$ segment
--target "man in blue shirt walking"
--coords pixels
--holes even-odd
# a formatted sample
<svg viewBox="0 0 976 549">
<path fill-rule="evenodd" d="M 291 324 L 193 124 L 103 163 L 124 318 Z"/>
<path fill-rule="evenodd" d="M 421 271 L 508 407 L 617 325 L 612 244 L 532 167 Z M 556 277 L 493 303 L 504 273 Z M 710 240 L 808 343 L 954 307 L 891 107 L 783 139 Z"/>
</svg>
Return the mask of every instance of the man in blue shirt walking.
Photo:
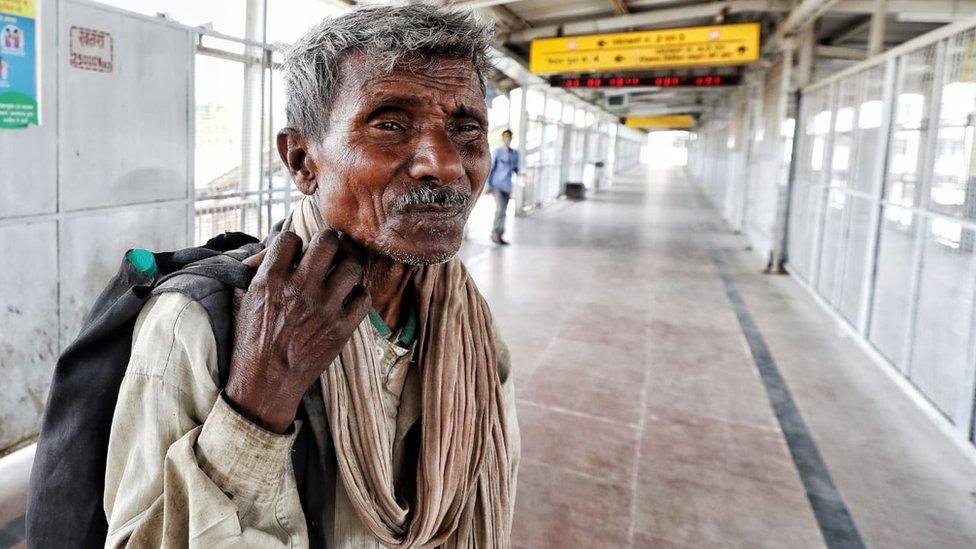
<svg viewBox="0 0 976 549">
<path fill-rule="evenodd" d="M 518 152 L 510 147 L 513 134 L 509 129 L 502 132 L 503 146 L 499 147 L 492 155 L 492 165 L 487 181 L 487 188 L 492 191 L 496 204 L 496 210 L 491 238 L 494 243 L 501 245 L 509 245 L 503 238 L 508 203 L 511 197 L 512 181 L 512 175 L 519 173 L 519 159 Z"/>
</svg>

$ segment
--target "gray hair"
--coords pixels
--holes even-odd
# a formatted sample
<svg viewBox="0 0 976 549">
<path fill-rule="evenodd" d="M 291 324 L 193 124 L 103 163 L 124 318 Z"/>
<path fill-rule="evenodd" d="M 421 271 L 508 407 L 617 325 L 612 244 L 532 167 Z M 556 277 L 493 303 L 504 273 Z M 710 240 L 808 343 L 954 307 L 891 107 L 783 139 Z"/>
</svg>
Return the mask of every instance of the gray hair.
<svg viewBox="0 0 976 549">
<path fill-rule="evenodd" d="M 486 74 L 490 67 L 488 52 L 493 36 L 491 27 L 478 20 L 472 13 L 426 4 L 414 4 L 405 6 L 373 5 L 361 7 L 337 17 L 323 20 L 292 46 L 285 56 L 284 75 L 287 98 L 286 112 L 289 125 L 303 135 L 318 138 L 324 136 L 328 111 L 336 89 L 342 57 L 352 51 L 360 51 L 381 70 L 389 71 L 405 62 L 419 63 L 415 57 L 424 58 L 446 56 L 470 59 L 478 75 L 484 92 Z"/>
</svg>

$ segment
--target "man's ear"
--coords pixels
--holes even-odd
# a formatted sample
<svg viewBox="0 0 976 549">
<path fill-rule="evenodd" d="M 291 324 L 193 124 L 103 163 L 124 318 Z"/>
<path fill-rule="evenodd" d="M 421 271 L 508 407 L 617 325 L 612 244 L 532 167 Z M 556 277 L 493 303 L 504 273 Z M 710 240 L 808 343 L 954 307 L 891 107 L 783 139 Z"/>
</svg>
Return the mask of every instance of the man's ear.
<svg viewBox="0 0 976 549">
<path fill-rule="evenodd" d="M 311 195 L 317 190 L 317 167 L 308 152 L 309 142 L 293 128 L 284 128 L 277 134 L 277 147 L 281 160 L 288 170 L 296 185 L 303 194 Z"/>
</svg>

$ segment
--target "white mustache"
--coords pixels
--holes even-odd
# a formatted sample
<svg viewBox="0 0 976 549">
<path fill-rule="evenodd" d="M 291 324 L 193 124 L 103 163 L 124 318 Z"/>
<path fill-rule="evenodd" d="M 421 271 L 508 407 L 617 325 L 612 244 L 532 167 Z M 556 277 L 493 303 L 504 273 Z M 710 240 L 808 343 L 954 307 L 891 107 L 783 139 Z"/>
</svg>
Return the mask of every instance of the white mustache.
<svg viewBox="0 0 976 549">
<path fill-rule="evenodd" d="M 411 206 L 433 204 L 448 206 L 465 207 L 470 203 L 470 194 L 455 188 L 433 188 L 422 186 L 404 193 L 394 198 L 393 203 L 393 207 L 397 210 L 402 210 Z"/>
</svg>

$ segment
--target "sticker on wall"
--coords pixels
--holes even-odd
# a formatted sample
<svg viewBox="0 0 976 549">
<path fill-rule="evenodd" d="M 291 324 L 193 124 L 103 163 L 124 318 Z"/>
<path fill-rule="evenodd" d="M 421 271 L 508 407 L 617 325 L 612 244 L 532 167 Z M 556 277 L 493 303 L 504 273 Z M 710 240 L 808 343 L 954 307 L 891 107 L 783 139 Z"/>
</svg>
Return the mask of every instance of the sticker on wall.
<svg viewBox="0 0 976 549">
<path fill-rule="evenodd" d="M 114 57 L 113 41 L 111 33 L 82 27 L 72 26 L 70 30 L 70 63 L 72 67 L 99 72 L 112 72 Z"/>
<path fill-rule="evenodd" d="M 0 0 L 0 129 L 21 128 L 39 124 L 39 106 L 37 96 L 37 85 L 36 0 Z"/>
</svg>

